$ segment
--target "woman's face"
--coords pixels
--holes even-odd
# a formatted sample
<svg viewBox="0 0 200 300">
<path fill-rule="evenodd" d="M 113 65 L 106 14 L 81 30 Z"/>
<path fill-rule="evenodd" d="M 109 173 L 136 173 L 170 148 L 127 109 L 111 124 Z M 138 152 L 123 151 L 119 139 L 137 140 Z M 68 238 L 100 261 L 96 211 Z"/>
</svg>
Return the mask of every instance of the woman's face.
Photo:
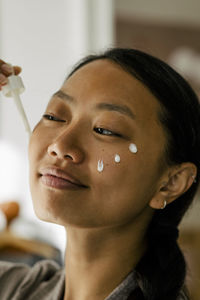
<svg viewBox="0 0 200 300">
<path fill-rule="evenodd" d="M 30 171 L 30 183 L 35 212 L 39 218 L 66 226 L 95 227 L 117 226 L 134 220 L 139 215 L 144 212 L 153 213 L 148 204 L 156 192 L 163 167 L 161 163 L 166 142 L 163 130 L 158 120 L 159 103 L 143 84 L 126 72 L 118 65 L 108 60 L 97 60 L 86 65 L 79 69 L 66 81 L 58 92 L 54 94 L 47 107 L 45 114 L 37 125 L 32 134 L 29 147 Z M 136 144 L 137 152 L 133 154 L 129 149 L 130 144 Z"/>
</svg>

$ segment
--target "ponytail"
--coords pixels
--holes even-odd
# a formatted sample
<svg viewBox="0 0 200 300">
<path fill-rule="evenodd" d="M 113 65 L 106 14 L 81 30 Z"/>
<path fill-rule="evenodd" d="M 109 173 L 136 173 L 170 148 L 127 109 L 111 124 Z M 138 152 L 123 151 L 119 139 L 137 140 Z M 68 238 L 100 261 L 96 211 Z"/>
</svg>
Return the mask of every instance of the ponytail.
<svg viewBox="0 0 200 300">
<path fill-rule="evenodd" d="M 185 276 L 186 270 L 186 266 L 184 258 L 182 253 L 177 243 L 178 233 L 178 229 L 167 224 L 157 223 L 153 221 L 150 227 L 148 234 L 148 248 L 145 254 L 137 266 L 136 269 L 139 278 L 140 286 L 142 292 L 145 300 L 176 300 L 184 283 Z"/>
</svg>

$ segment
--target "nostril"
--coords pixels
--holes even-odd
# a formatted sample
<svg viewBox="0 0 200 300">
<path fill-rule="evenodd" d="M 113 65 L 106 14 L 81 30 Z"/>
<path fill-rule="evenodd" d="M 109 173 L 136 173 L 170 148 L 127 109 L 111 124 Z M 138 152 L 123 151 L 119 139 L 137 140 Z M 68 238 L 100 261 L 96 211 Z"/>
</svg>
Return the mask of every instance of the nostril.
<svg viewBox="0 0 200 300">
<path fill-rule="evenodd" d="M 57 151 L 49 148 L 48 150 L 48 154 L 53 157 L 63 157 L 61 158 L 73 160 L 73 157 L 69 154 L 64 155 L 60 152 L 62 151 Z"/>
<path fill-rule="evenodd" d="M 68 155 L 63 156 L 66 158 L 70 158 L 69 159 L 73 160 L 72 156 L 71 156 L 67 154 Z"/>
<path fill-rule="evenodd" d="M 52 156 L 57 156 L 57 153 L 55 151 L 51 151 L 48 153 Z"/>
<path fill-rule="evenodd" d="M 57 156 L 57 153 L 54 151 L 52 151 L 52 155 L 55 156 Z"/>
<path fill-rule="evenodd" d="M 57 141 L 53 143 L 47 148 L 47 152 L 49 156 L 55 159 L 59 159 L 71 161 L 75 163 L 80 163 L 80 160 L 81 162 L 83 158 L 83 154 L 81 150 L 77 147 L 76 146 L 72 147 L 66 146 L 66 144 L 65 144 Z"/>
</svg>

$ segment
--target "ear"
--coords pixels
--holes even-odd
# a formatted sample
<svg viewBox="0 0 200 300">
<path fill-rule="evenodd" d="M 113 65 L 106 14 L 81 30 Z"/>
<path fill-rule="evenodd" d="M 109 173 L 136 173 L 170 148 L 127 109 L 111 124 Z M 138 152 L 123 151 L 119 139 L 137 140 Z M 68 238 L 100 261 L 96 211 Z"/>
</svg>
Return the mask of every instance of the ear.
<svg viewBox="0 0 200 300">
<path fill-rule="evenodd" d="M 172 202 L 186 192 L 191 186 L 195 180 L 195 178 L 197 174 L 197 167 L 192 163 L 187 162 L 177 166 L 177 165 L 169 169 L 168 170 L 162 177 L 160 182 L 158 186 L 157 192 L 154 195 L 154 196 L 149 203 L 149 207 L 156 209 L 162 209 L 168 204 Z"/>
</svg>

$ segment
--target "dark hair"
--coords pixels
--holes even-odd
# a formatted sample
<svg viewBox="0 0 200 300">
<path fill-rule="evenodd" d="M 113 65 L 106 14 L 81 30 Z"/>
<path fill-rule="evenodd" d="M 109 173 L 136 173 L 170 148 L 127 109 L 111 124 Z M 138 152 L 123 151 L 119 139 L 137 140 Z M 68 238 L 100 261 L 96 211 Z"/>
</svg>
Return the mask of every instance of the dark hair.
<svg viewBox="0 0 200 300">
<path fill-rule="evenodd" d="M 184 162 L 193 162 L 197 167 L 197 173 L 196 182 L 190 188 L 190 189 L 163 210 L 156 210 L 147 233 L 148 241 L 148 246 L 146 252 L 136 267 L 140 287 L 130 295 L 128 299 L 163 300 L 176 300 L 184 284 L 186 269 L 185 261 L 182 253 L 177 243 L 178 231 L 177 227 L 192 201 L 197 190 L 200 173 L 200 157 L 199 153 L 200 147 L 200 107 L 197 96 L 189 85 L 179 74 L 163 61 L 139 50 L 129 49 L 113 48 L 99 55 L 92 55 L 85 58 L 74 68 L 69 77 L 77 70 L 86 64 L 98 59 L 107 59 L 119 65 L 126 71 L 131 74 L 145 85 L 157 99 L 161 106 L 160 121 L 166 133 L 167 138 L 166 157 L 168 164 L 180 164 Z"/>
</svg>

